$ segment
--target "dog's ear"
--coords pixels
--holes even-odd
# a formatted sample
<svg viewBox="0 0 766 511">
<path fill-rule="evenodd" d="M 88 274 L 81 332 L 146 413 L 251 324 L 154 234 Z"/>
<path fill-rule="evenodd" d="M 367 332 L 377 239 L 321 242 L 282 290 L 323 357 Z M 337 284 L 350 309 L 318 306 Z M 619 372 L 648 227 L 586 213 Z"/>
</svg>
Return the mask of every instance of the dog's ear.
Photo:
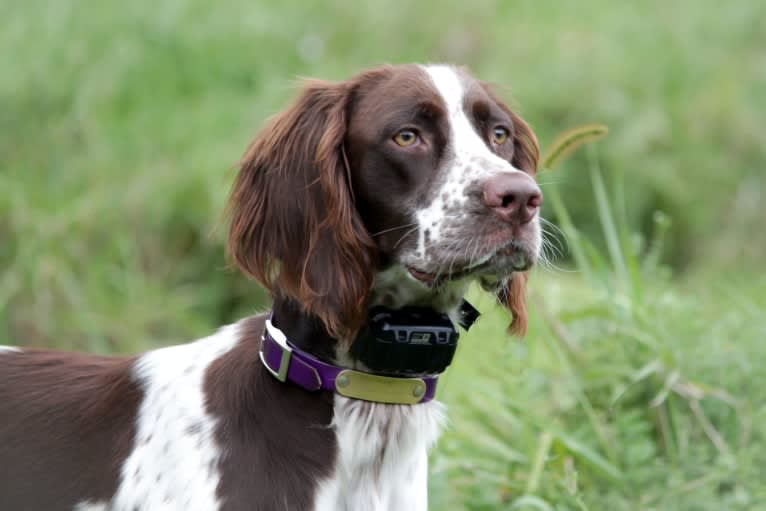
<svg viewBox="0 0 766 511">
<path fill-rule="evenodd" d="M 539 159 L 539 147 L 537 139 L 534 133 L 526 122 L 522 118 L 509 109 L 508 111 L 512 119 L 513 127 L 513 133 L 514 153 L 511 162 L 514 167 L 523 171 L 534 177 L 536 176 L 536 172 Z"/>
<path fill-rule="evenodd" d="M 512 118 L 513 128 L 514 153 L 511 162 L 513 166 L 535 177 L 539 158 L 539 147 L 536 136 L 527 123 L 519 116 L 509 109 L 508 112 Z M 512 274 L 505 289 L 498 294 L 499 301 L 505 305 L 513 315 L 513 319 L 509 329 L 510 333 L 523 337 L 527 331 L 528 320 L 526 288 L 528 277 L 526 271 Z"/>
<path fill-rule="evenodd" d="M 490 84 L 485 82 L 479 82 L 484 90 L 489 96 L 506 114 L 510 116 L 512 123 L 512 131 L 514 150 L 510 163 L 516 168 L 525 172 L 534 177 L 535 176 L 539 159 L 539 145 L 536 136 L 528 124 L 503 101 L 499 98 Z"/>
<path fill-rule="evenodd" d="M 348 340 L 365 321 L 366 305 L 374 274 L 375 254 L 374 244 L 355 208 L 350 173 L 343 147 L 347 124 L 347 112 L 352 88 L 348 82 L 337 83 L 308 81 L 297 99 L 288 109 L 271 119 L 251 144 L 243 158 L 229 201 L 231 220 L 228 245 L 230 256 L 243 271 L 253 276 L 274 294 L 292 298 L 307 312 L 320 318 L 330 334 L 339 339 Z"/>
<path fill-rule="evenodd" d="M 510 311 L 513 317 L 512 322 L 508 328 L 508 330 L 511 334 L 523 337 L 527 333 L 528 319 L 526 290 L 527 280 L 528 276 L 526 272 L 519 272 L 513 274 L 498 292 L 498 301 Z"/>
<path fill-rule="evenodd" d="M 510 163 L 516 168 L 525 172 L 535 178 L 539 157 L 539 147 L 537 139 L 533 131 L 523 119 L 498 98 L 489 84 L 483 83 L 483 87 L 488 94 L 511 118 L 512 124 L 514 150 Z M 511 311 L 513 319 L 509 329 L 509 333 L 521 336 L 526 335 L 528 320 L 527 316 L 526 287 L 528 276 L 527 272 L 516 272 L 498 289 L 497 296 L 499 302 Z"/>
</svg>

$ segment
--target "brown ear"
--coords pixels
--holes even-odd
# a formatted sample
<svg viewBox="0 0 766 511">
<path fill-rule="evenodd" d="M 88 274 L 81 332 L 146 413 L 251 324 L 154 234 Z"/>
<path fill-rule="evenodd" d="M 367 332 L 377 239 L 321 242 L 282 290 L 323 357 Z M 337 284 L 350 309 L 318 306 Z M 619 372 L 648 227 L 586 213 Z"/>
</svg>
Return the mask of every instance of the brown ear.
<svg viewBox="0 0 766 511">
<path fill-rule="evenodd" d="M 528 276 L 527 272 L 519 272 L 512 275 L 504 286 L 498 293 L 498 301 L 510 311 L 513 317 L 512 322 L 508 329 L 509 333 L 523 337 L 527 333 L 528 320 L 526 294 L 526 287 Z"/>
<path fill-rule="evenodd" d="M 480 82 L 483 88 L 493 101 L 511 117 L 513 129 L 514 154 L 511 160 L 512 165 L 516 168 L 524 171 L 534 177 L 536 173 L 539 156 L 539 146 L 536 136 L 528 124 L 497 96 L 491 84 L 484 82 Z"/>
<path fill-rule="evenodd" d="M 534 133 L 526 122 L 519 116 L 512 111 L 508 110 L 513 122 L 513 131 L 514 153 L 511 164 L 515 167 L 535 177 L 539 158 L 539 147 L 537 139 Z"/>
<path fill-rule="evenodd" d="M 339 339 L 349 339 L 365 320 L 366 302 L 372 283 L 375 253 L 373 243 L 355 209 L 343 146 L 347 123 L 347 109 L 350 92 L 349 84 L 308 81 L 296 101 L 285 111 L 270 120 L 251 144 L 243 158 L 229 201 L 231 220 L 228 245 L 230 256 L 243 271 L 253 276 L 274 294 L 295 299 L 307 313 L 320 317 L 330 334 Z"/>
<path fill-rule="evenodd" d="M 527 123 L 495 95 L 491 87 L 485 83 L 484 88 L 497 104 L 511 117 L 513 125 L 513 131 L 514 153 L 510 163 L 516 168 L 522 170 L 535 178 L 539 156 L 539 146 L 536 136 Z M 511 311 L 513 319 L 509 329 L 510 333 L 521 336 L 526 335 L 528 322 L 526 298 L 526 286 L 528 278 L 527 272 L 514 273 L 501 288 L 497 295 L 499 302 Z"/>
<path fill-rule="evenodd" d="M 514 154 L 512 160 L 513 166 L 535 177 L 539 158 L 539 147 L 536 136 L 527 123 L 515 113 L 509 110 L 513 123 Z M 498 296 L 499 300 L 509 309 L 513 316 L 513 320 L 509 328 L 510 333 L 523 337 L 527 333 L 528 320 L 526 290 L 528 275 L 526 271 L 522 273 L 515 273 L 510 277 L 507 289 Z"/>
</svg>

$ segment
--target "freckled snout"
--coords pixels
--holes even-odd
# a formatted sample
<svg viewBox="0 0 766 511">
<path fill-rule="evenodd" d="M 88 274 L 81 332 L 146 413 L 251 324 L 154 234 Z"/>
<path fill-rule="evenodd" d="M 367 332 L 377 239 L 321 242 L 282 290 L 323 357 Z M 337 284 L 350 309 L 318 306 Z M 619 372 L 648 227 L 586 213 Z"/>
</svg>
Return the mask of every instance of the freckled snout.
<svg viewBox="0 0 766 511">
<path fill-rule="evenodd" d="M 542 194 L 538 186 L 529 175 L 519 172 L 497 174 L 483 183 L 482 195 L 483 203 L 488 207 L 505 222 L 515 224 L 525 224 L 531 221 L 539 209 L 542 202 Z"/>
</svg>

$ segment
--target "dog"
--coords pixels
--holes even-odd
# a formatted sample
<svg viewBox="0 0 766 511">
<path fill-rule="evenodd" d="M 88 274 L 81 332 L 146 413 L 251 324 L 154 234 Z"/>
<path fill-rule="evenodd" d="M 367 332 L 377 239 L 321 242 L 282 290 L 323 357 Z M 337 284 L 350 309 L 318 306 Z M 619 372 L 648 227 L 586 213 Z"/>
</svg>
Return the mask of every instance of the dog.
<svg viewBox="0 0 766 511">
<path fill-rule="evenodd" d="M 269 120 L 246 151 L 230 194 L 228 251 L 234 263 L 272 292 L 272 310 L 240 321 L 194 342 L 129 357 L 108 357 L 30 348 L 3 348 L 0 361 L 0 509 L 11 511 L 278 510 L 333 511 L 427 510 L 427 452 L 438 436 L 444 420 L 443 406 L 433 399 L 439 372 L 449 363 L 457 336 L 452 324 L 465 320 L 463 296 L 470 281 L 477 281 L 512 313 L 511 333 L 526 332 L 525 279 L 541 252 L 540 204 L 543 198 L 535 179 L 539 148 L 531 128 L 492 91 L 462 68 L 445 65 L 387 65 L 369 69 L 343 82 L 307 81 L 293 105 Z"/>
</svg>

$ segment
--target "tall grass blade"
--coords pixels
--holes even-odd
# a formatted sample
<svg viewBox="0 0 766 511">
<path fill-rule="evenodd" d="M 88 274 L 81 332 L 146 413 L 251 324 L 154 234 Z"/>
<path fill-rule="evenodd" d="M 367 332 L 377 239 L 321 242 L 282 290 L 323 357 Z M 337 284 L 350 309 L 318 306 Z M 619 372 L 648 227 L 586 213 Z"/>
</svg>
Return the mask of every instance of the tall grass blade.
<svg viewBox="0 0 766 511">
<path fill-rule="evenodd" d="M 527 483 L 527 493 L 531 494 L 536 492 L 538 488 L 541 476 L 553 439 L 552 433 L 544 432 L 541 435 L 532 470 Z"/>
<path fill-rule="evenodd" d="M 593 271 L 587 257 L 582 238 L 579 232 L 575 227 L 560 195 L 555 185 L 546 190 L 546 201 L 553 209 L 561 229 L 567 237 L 569 247 L 577 267 L 584 275 L 588 281 L 592 278 Z"/>
<path fill-rule="evenodd" d="M 541 158 L 541 168 L 553 170 L 563 159 L 574 151 L 583 144 L 603 138 L 608 134 L 608 128 L 605 124 L 586 124 L 574 127 L 559 134 L 548 149 L 544 152 Z"/>
<path fill-rule="evenodd" d="M 538 497 L 531 495 L 524 495 L 515 500 L 510 507 L 511 510 L 522 510 L 533 509 L 543 511 L 554 511 L 554 508 L 544 500 Z"/>
<path fill-rule="evenodd" d="M 630 287 L 630 282 L 623 252 L 621 247 L 620 238 L 614 219 L 603 178 L 598 162 L 596 150 L 591 146 L 587 152 L 589 159 L 589 169 L 594 192 L 599 219 L 601 223 L 607 246 L 618 281 L 624 285 Z"/>
<path fill-rule="evenodd" d="M 615 484 L 620 484 L 623 480 L 623 474 L 616 466 L 605 459 L 584 443 L 580 442 L 569 436 L 559 432 L 556 436 L 556 440 L 562 444 L 568 452 L 595 471 Z"/>
<path fill-rule="evenodd" d="M 583 144 L 605 137 L 608 133 L 608 126 L 601 124 L 585 124 L 567 130 L 558 135 L 551 145 L 543 154 L 540 161 L 541 170 L 547 169 L 552 170 L 570 154 Z M 546 192 L 547 199 L 553 210 L 559 222 L 561 228 L 568 240 L 572 255 L 578 268 L 583 272 L 588 280 L 592 279 L 593 273 L 592 266 L 587 255 L 587 249 L 584 245 L 584 241 L 575 227 L 556 185 L 552 185 Z"/>
</svg>

